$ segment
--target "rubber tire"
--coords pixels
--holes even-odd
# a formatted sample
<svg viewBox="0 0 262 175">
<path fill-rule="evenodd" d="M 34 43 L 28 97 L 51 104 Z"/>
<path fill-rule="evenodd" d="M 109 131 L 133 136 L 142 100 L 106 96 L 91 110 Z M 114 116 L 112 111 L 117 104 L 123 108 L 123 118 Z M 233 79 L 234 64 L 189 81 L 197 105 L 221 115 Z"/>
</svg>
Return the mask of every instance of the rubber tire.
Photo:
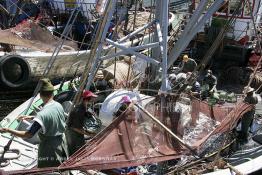
<svg viewBox="0 0 262 175">
<path fill-rule="evenodd" d="M 30 80 L 31 76 L 31 70 L 29 64 L 26 59 L 18 55 L 7 55 L 0 58 L 0 80 L 2 84 L 8 87 L 13 88 L 18 88 L 24 86 Z M 11 81 L 7 79 L 5 70 L 4 69 L 5 66 L 11 65 L 12 64 L 17 64 L 20 66 L 21 70 L 21 74 L 22 74 L 20 78 L 14 82 Z"/>
<path fill-rule="evenodd" d="M 57 94 L 57 95 L 54 96 L 54 100 L 60 103 L 61 104 L 66 101 L 72 101 L 76 93 L 76 92 L 72 90 L 68 90 L 63 92 Z"/>
</svg>

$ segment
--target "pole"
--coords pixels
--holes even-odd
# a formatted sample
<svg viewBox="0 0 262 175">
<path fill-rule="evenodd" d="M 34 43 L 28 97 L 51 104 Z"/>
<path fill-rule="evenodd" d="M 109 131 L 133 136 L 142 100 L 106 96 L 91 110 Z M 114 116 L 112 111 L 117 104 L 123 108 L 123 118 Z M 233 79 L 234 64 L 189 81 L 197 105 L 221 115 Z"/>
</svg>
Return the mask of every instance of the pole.
<svg viewBox="0 0 262 175">
<path fill-rule="evenodd" d="M 198 156 L 196 152 L 192 147 L 187 144 L 175 134 L 168 128 L 156 118 L 152 115 L 146 110 L 141 106 L 139 104 L 135 104 L 135 106 L 136 106 L 141 110 L 147 115 L 155 122 L 159 125 L 164 129 L 172 136 L 184 146 L 190 151 L 191 151 L 196 158 L 198 158 Z"/>
</svg>

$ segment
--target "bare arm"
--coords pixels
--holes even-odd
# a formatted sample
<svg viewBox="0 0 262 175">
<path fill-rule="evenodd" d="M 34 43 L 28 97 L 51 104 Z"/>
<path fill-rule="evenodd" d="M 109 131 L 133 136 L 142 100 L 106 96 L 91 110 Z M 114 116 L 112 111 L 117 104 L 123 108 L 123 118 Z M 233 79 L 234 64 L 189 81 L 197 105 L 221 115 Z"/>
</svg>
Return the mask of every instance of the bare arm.
<svg viewBox="0 0 262 175">
<path fill-rule="evenodd" d="M 87 135 L 91 136 L 89 135 L 93 135 L 96 133 L 92 133 L 87 131 L 83 129 L 75 128 L 71 128 L 76 132 L 80 134 Z"/>
<path fill-rule="evenodd" d="M 17 118 L 19 120 L 33 120 L 34 118 L 34 116 L 30 116 L 22 115 Z"/>
<path fill-rule="evenodd" d="M 3 133 L 9 133 L 14 135 L 18 137 L 25 138 L 31 138 L 33 135 L 27 131 L 22 131 L 14 130 L 7 128 L 0 128 L 0 132 Z"/>
</svg>

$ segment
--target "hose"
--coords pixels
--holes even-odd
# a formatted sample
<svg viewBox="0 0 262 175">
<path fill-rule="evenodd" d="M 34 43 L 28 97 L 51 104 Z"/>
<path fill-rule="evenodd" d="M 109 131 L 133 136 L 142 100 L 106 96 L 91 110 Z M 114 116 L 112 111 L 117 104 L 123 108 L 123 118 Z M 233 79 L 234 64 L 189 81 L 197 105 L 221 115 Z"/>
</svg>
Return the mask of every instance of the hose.
<svg viewBox="0 0 262 175">
<path fill-rule="evenodd" d="M 0 167 L 5 167 L 9 165 L 10 164 L 10 160 L 17 159 L 21 156 L 21 151 L 18 149 L 11 149 L 5 150 L 5 148 L 4 146 L 4 150 L 0 151 L 0 157 L 1 155 L 0 160 Z M 13 153 L 17 154 L 11 157 L 3 157 L 5 156 L 3 155 L 9 153 Z"/>
</svg>

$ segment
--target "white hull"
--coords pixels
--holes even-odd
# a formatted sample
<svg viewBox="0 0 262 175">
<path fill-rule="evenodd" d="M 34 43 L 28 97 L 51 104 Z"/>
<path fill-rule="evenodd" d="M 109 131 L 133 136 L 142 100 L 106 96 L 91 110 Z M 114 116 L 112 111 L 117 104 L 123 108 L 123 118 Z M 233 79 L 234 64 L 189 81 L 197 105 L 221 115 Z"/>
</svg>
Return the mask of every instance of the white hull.
<svg viewBox="0 0 262 175">
<path fill-rule="evenodd" d="M 77 51 L 59 52 L 47 76 L 48 77 L 52 80 L 56 79 L 60 79 L 64 77 L 69 78 L 74 78 L 72 77 L 76 75 L 74 74 L 80 75 L 84 70 L 86 63 L 89 58 L 90 52 L 90 50 L 84 50 L 80 51 Z M 53 53 L 42 52 L 40 51 L 22 50 L 23 49 L 19 50 L 18 50 L 14 53 L 9 54 L 12 57 L 11 55 L 17 55 L 25 59 L 28 64 L 31 74 L 28 82 L 37 82 L 42 76 L 43 78 L 43 72 L 44 72 Z M 128 42 L 122 44 L 127 47 L 131 46 L 132 42 L 128 40 Z M 0 58 L 3 57 L 1 56 L 6 56 L 6 52 L 0 52 Z M 138 39 L 133 42 L 134 44 L 140 41 Z M 116 49 L 110 49 L 113 53 Z M 9 70 L 7 70 L 5 74 L 7 75 Z M 105 48 L 105 52 L 109 49 Z M 30 84 L 26 84 L 22 86 L 26 86 Z M 146 41 L 147 37 L 145 37 Z M 0 63 L 1 63 L 1 59 L 0 59 Z"/>
</svg>

